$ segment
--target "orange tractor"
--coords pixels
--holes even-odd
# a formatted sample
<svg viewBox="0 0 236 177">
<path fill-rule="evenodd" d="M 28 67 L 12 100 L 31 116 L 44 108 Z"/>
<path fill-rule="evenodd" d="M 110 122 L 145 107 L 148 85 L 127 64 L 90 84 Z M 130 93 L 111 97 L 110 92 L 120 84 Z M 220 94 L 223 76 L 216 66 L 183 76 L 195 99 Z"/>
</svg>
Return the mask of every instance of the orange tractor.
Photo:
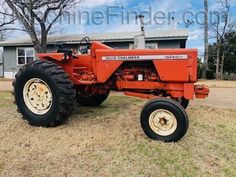
<svg viewBox="0 0 236 177">
<path fill-rule="evenodd" d="M 206 98 L 209 92 L 208 87 L 204 85 L 195 85 L 197 78 L 197 50 L 193 49 L 160 49 L 156 50 L 146 49 L 123 50 L 117 49 L 113 49 L 99 42 L 92 42 L 86 37 L 81 42 L 88 47 L 80 50 L 82 54 L 78 55 L 72 51 L 60 48 L 54 53 L 38 54 L 39 60 L 30 63 L 20 69 L 13 84 L 14 88 L 15 100 L 19 111 L 30 124 L 35 126 L 52 127 L 60 125 L 66 121 L 72 112 L 76 102 L 82 106 L 98 106 L 104 102 L 108 97 L 111 90 L 122 91 L 125 95 L 138 97 L 148 99 L 152 99 L 144 107 L 141 113 L 141 125 L 146 135 L 150 138 L 167 142 L 178 141 L 186 134 L 188 127 L 188 117 L 184 108 L 187 108 L 189 101 L 195 98 Z"/>
</svg>

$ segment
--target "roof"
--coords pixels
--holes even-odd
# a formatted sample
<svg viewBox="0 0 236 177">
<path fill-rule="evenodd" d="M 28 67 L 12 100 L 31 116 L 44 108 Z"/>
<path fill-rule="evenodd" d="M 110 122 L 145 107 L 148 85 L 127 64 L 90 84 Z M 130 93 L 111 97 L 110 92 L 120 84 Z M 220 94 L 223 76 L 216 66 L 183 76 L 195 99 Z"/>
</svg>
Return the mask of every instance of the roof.
<svg viewBox="0 0 236 177">
<path fill-rule="evenodd" d="M 48 36 L 48 44 L 62 43 L 65 44 L 78 44 L 81 40 L 83 37 L 87 36 L 91 38 L 91 40 L 95 40 L 105 42 L 129 42 L 134 41 L 134 36 L 140 35 L 140 31 L 135 31 L 137 32 L 123 32 L 103 33 L 79 34 L 67 35 L 56 35 Z M 180 39 L 187 40 L 188 36 L 188 30 L 186 29 L 168 29 L 164 30 L 158 30 L 146 31 L 146 39 L 147 41 L 160 40 L 178 40 Z M 9 46 L 23 46 L 32 45 L 32 43 L 29 37 L 25 37 L 23 38 L 19 38 L 17 39 L 0 42 L 0 47 Z"/>
</svg>

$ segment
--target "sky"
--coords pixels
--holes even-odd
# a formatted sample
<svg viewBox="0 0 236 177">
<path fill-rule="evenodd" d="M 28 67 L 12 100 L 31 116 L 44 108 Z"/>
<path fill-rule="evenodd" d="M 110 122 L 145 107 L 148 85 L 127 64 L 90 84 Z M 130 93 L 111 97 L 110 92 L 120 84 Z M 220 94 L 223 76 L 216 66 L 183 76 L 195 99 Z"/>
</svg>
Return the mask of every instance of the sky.
<svg viewBox="0 0 236 177">
<path fill-rule="evenodd" d="M 203 25 L 202 25 L 204 18 L 203 9 L 204 11 L 203 0 L 162 0 L 108 0 L 77 0 L 78 5 L 69 10 L 67 15 L 64 15 L 55 26 L 54 29 L 57 29 L 59 33 L 68 34 L 99 33 L 114 32 L 137 31 L 141 29 L 135 18 L 136 14 L 143 14 L 145 17 L 145 29 L 148 30 L 182 28 L 188 28 L 189 32 L 189 38 L 187 44 L 187 48 L 198 48 L 201 55 L 204 49 L 203 44 Z M 212 14 L 209 18 L 210 23 L 214 23 L 215 19 L 214 13 L 218 12 L 220 8 L 216 1 L 218 0 L 209 0 L 209 10 Z M 231 10 L 231 15 L 236 17 L 236 0 L 231 0 L 232 5 Z M 172 17 L 174 17 L 174 26 L 173 23 Z"/>
</svg>

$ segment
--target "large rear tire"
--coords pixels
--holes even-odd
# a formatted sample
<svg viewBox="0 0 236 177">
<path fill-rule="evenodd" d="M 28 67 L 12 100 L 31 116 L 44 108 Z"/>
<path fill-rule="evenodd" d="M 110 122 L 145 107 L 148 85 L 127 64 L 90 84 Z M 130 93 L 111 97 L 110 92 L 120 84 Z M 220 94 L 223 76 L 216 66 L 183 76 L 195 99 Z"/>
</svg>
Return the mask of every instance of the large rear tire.
<svg viewBox="0 0 236 177">
<path fill-rule="evenodd" d="M 75 97 L 76 91 L 75 91 L 73 83 L 69 80 L 68 76 L 60 66 L 51 61 L 34 61 L 21 68 L 19 72 L 16 74 L 16 78 L 13 84 L 14 88 L 15 102 L 17 105 L 19 111 L 23 116 L 30 124 L 35 126 L 50 127 L 54 127 L 60 125 L 66 121 L 72 112 L 75 102 Z"/>
<path fill-rule="evenodd" d="M 78 103 L 80 104 L 78 105 L 85 106 L 89 106 L 93 107 L 101 105 L 108 97 L 110 92 L 106 93 L 108 94 L 99 94 L 86 97 L 82 95 L 80 95 L 78 94 L 76 98 Z"/>
<path fill-rule="evenodd" d="M 169 99 L 161 98 L 163 99 L 159 99 L 153 100 L 147 103 L 144 107 L 141 114 L 141 125 L 145 133 L 149 138 L 166 142 L 176 142 L 180 140 L 186 133 L 189 125 L 188 117 L 184 109 L 180 104 L 173 100 Z"/>
</svg>

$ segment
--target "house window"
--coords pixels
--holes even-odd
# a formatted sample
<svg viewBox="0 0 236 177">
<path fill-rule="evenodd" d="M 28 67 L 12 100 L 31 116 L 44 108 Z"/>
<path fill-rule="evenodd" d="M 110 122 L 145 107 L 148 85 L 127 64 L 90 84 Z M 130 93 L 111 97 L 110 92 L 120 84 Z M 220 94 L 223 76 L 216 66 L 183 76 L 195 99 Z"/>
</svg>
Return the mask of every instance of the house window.
<svg viewBox="0 0 236 177">
<path fill-rule="evenodd" d="M 157 49 L 158 48 L 158 44 L 156 43 L 146 43 L 145 45 L 146 49 Z"/>
<path fill-rule="evenodd" d="M 35 60 L 35 53 L 33 48 L 17 48 L 17 65 L 24 65 L 30 62 Z"/>
<path fill-rule="evenodd" d="M 158 49 L 158 43 L 146 43 L 145 45 L 146 49 Z M 130 44 L 129 47 L 129 49 L 135 49 L 134 44 Z"/>
</svg>

